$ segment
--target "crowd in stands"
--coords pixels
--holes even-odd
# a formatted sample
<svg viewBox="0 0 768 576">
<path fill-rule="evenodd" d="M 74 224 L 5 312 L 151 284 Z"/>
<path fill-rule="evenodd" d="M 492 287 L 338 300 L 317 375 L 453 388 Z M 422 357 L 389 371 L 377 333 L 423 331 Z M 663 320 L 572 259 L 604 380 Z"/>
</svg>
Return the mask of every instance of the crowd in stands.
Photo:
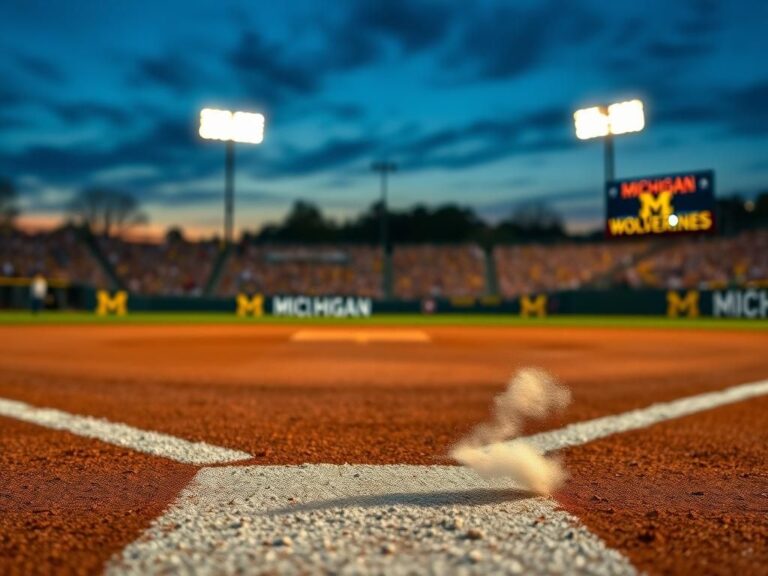
<svg viewBox="0 0 768 576">
<path fill-rule="evenodd" d="M 396 297 L 407 299 L 430 297 L 464 297 L 471 296 L 478 297 L 485 294 L 486 280 L 486 270 L 485 255 L 480 247 L 473 245 L 415 245 L 395 247 L 393 253 L 394 293 Z"/>
<path fill-rule="evenodd" d="M 593 287 L 627 286 L 634 288 L 680 289 L 685 288 L 719 288 L 729 286 L 768 286 L 768 229 L 720 237 L 659 238 L 655 240 L 498 246 L 492 251 L 499 294 L 510 299 L 525 294 Z M 244 243 L 234 247 L 223 268 L 216 293 L 225 297 L 240 293 L 382 296 L 383 260 L 379 247 L 360 245 L 270 245 Z M 216 242 L 191 242 L 173 238 L 157 244 L 126 241 L 115 237 L 97 239 L 98 249 L 130 292 L 154 295 L 201 295 L 204 290 L 221 250 Z M 476 245 L 395 245 L 392 257 L 394 297 L 407 299 L 433 297 L 477 297 L 485 295 L 491 274 L 484 252 Z M 33 235 L 19 230 L 0 231 L 0 276 L 29 278 L 39 271 L 49 279 L 88 284 L 100 287 L 111 285 L 93 251 L 71 227 Z"/>
<path fill-rule="evenodd" d="M 237 247 L 229 259 L 218 286 L 218 294 L 223 295 L 232 295 L 238 292 L 276 294 L 332 295 L 353 295 L 379 297 L 381 293 L 382 260 L 380 250 L 369 246 L 277 246 L 244 244 Z"/>
<path fill-rule="evenodd" d="M 616 243 L 567 243 L 547 245 L 535 244 L 497 247 L 494 252 L 500 294 L 505 297 L 514 297 L 526 294 L 566 290 L 573 290 L 593 285 L 615 269 L 629 266 L 649 245 L 645 242 L 620 242 Z"/>
<path fill-rule="evenodd" d="M 98 241 L 101 251 L 130 292 L 154 295 L 201 295 L 208 279 L 219 248 L 216 242 L 189 242 L 182 239 L 166 241 L 160 244 L 141 242 L 129 242 L 116 237 L 100 237 Z"/>
<path fill-rule="evenodd" d="M 677 289 L 685 288 L 716 289 L 732 286 L 768 286 L 768 230 L 757 230 L 742 233 L 732 237 L 712 237 L 675 239 L 661 243 L 638 261 L 617 273 L 616 283 L 622 283 L 634 288 L 654 288 Z"/>
<path fill-rule="evenodd" d="M 50 280 L 71 283 L 79 283 L 103 286 L 106 282 L 106 276 L 88 248 L 82 242 L 73 228 L 62 228 L 54 231 L 31 234 L 15 229 L 0 230 L 0 275 L 4 277 L 19 278 L 30 278 L 39 272 Z"/>
</svg>

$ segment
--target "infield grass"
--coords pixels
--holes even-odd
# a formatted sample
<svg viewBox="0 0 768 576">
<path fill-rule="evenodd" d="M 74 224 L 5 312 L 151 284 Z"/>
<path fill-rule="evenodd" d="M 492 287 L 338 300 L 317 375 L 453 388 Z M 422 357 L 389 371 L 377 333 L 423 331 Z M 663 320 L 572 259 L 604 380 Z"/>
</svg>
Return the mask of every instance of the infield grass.
<svg viewBox="0 0 768 576">
<path fill-rule="evenodd" d="M 26 312 L 7 312 L 0 312 L 0 325 L 115 325 L 234 324 L 249 325 L 258 324 L 322 325 L 446 326 L 583 327 L 651 328 L 690 329 L 737 329 L 760 330 L 768 329 L 768 320 L 731 319 L 727 318 L 674 318 L 647 316 L 599 316 L 571 315 L 551 316 L 544 318 L 525 318 L 508 314 L 441 314 L 432 315 L 410 314 L 383 314 L 368 318 L 337 319 L 333 318 L 291 318 L 266 316 L 258 318 L 237 316 L 233 313 L 141 312 L 130 313 L 124 316 L 98 316 L 93 313 L 81 312 L 46 312 L 36 315 Z"/>
</svg>

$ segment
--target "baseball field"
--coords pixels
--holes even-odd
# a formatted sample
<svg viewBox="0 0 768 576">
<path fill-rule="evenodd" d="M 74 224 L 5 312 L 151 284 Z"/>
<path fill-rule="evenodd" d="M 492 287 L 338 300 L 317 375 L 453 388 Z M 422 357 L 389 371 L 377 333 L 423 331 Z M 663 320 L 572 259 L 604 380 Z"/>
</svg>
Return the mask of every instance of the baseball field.
<svg viewBox="0 0 768 576">
<path fill-rule="evenodd" d="M 526 319 L 497 316 L 396 316 L 344 321 L 296 321 L 215 315 L 130 314 L 121 318 L 98 318 L 92 314 L 0 315 L 0 574 L 105 573 L 111 574 L 257 572 L 489 573 L 692 574 L 768 574 L 768 323 L 763 321 L 587 317 Z M 567 472 L 567 478 L 551 495 L 540 495 L 511 479 L 483 477 L 450 458 L 451 447 L 492 414 L 493 401 L 517 370 L 541 367 L 571 392 L 571 402 L 563 412 L 528 422 L 521 435 L 539 452 L 551 454 Z"/>
</svg>

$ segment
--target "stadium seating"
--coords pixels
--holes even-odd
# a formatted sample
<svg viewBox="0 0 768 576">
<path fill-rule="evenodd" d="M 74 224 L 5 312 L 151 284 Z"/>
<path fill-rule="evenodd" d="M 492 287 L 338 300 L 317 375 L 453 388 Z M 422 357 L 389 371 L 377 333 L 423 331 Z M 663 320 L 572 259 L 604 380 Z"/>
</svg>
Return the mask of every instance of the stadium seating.
<svg viewBox="0 0 768 576">
<path fill-rule="evenodd" d="M 758 230 L 727 237 L 697 238 L 667 238 L 648 241 L 542 244 L 498 246 L 492 251 L 499 291 L 503 297 L 512 298 L 525 294 L 591 287 L 621 286 L 670 289 L 768 285 L 768 230 Z M 231 296 L 241 291 L 281 294 L 382 296 L 382 257 L 379 247 L 354 245 L 247 245 L 235 246 L 222 271 L 216 295 Z M 157 244 L 99 237 L 96 244 L 124 284 L 132 292 L 150 295 L 202 295 L 220 248 L 215 242 L 190 242 L 178 240 Z M 394 297 L 406 299 L 432 297 L 483 297 L 489 275 L 483 251 L 476 245 L 413 245 L 393 247 Z M 16 230 L 0 232 L 0 275 L 8 277 L 29 277 L 39 270 L 51 279 L 108 287 L 107 277 L 90 249 L 71 228 L 64 228 L 51 232 L 31 234 Z"/>
<path fill-rule="evenodd" d="M 626 284 L 634 288 L 647 287 L 676 289 L 683 288 L 715 289 L 730 286 L 768 285 L 768 229 L 741 233 L 735 237 L 685 238 L 659 243 L 657 249 L 623 271 L 623 279 Z"/>
<path fill-rule="evenodd" d="M 106 284 L 106 276 L 89 250 L 79 239 L 76 232 L 69 227 L 49 232 L 31 234 L 16 230 L 0 231 L 0 274 L 5 277 L 30 277 L 39 272 L 53 280 L 102 286 Z"/>
<path fill-rule="evenodd" d="M 180 240 L 158 244 L 125 241 L 119 238 L 102 238 L 98 240 L 100 248 L 130 292 L 155 295 L 201 295 L 209 276 L 219 246 L 214 242 L 189 242 Z"/>
<path fill-rule="evenodd" d="M 229 296 L 241 291 L 274 294 L 338 295 L 354 295 L 376 297 L 381 296 L 381 285 L 382 263 L 380 250 L 374 247 L 364 246 L 271 246 L 242 245 L 237 247 L 229 260 L 219 283 L 218 294 Z"/>
<path fill-rule="evenodd" d="M 429 297 L 464 297 L 471 296 L 478 297 L 484 295 L 486 282 L 485 257 L 483 252 L 478 246 L 470 245 L 457 246 L 431 245 L 396 246 L 393 253 L 394 292 L 396 297 L 405 299 Z"/>
<path fill-rule="evenodd" d="M 568 243 L 549 245 L 535 244 L 497 247 L 494 253 L 501 296 L 514 297 L 525 294 L 563 290 L 573 290 L 592 285 L 617 267 L 622 268 L 631 264 L 636 257 L 647 249 L 647 242 L 620 242 L 611 244 L 603 243 Z"/>
</svg>

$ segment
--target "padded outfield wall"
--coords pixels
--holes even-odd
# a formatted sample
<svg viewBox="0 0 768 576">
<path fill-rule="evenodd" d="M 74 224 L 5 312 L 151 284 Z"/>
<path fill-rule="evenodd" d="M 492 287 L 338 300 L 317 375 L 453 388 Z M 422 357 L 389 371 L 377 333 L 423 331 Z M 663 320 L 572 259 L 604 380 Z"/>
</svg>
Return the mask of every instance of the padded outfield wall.
<svg viewBox="0 0 768 576">
<path fill-rule="evenodd" d="M 48 307 L 54 309 L 88 310 L 104 314 L 139 312 L 215 312 L 257 316 L 306 317 L 366 317 L 392 313 L 453 314 L 501 314 L 529 316 L 576 315 L 635 315 L 683 317 L 717 317 L 755 319 L 768 319 L 768 288 L 734 288 L 719 290 L 635 290 L 623 289 L 566 291 L 546 294 L 533 294 L 513 299 L 503 299 L 496 297 L 468 298 L 430 298 L 419 300 L 381 300 L 352 296 L 325 296 L 241 294 L 236 297 L 147 296 L 117 291 L 99 291 L 83 286 L 58 286 L 49 295 Z M 29 307 L 29 288 L 21 283 L 0 288 L 0 308 L 23 309 Z"/>
</svg>

